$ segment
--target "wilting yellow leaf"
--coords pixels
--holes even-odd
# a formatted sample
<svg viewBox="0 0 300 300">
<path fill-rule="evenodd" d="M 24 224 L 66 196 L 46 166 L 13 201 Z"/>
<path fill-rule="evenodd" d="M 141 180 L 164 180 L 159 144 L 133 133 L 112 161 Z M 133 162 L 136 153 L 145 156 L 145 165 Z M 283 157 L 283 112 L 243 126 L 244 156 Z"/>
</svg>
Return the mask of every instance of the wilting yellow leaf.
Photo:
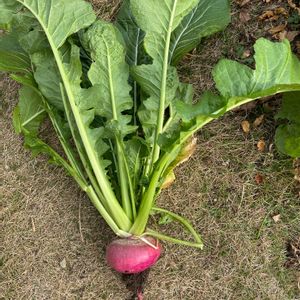
<svg viewBox="0 0 300 300">
<path fill-rule="evenodd" d="M 166 189 L 170 187 L 174 182 L 176 179 L 175 175 L 173 171 L 171 171 L 167 176 L 164 181 L 161 187 L 161 189 Z"/>
</svg>

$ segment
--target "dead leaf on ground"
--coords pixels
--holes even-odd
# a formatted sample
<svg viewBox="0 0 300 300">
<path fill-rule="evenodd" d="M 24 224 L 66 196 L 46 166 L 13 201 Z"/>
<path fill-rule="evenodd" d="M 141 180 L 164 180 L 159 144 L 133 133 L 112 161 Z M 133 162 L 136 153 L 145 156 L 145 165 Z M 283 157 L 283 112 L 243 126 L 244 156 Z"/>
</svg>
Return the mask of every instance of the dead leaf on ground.
<svg viewBox="0 0 300 300">
<path fill-rule="evenodd" d="M 251 17 L 248 11 L 249 10 L 243 9 L 242 9 L 239 15 L 239 18 L 242 23 L 246 23 L 251 20 Z"/>
<path fill-rule="evenodd" d="M 255 120 L 253 124 L 254 127 L 257 128 L 263 123 L 265 117 L 266 116 L 262 115 L 257 118 Z"/>
<path fill-rule="evenodd" d="M 288 13 L 286 9 L 282 7 L 278 7 L 273 10 L 268 10 L 264 12 L 264 13 L 259 16 L 259 20 L 264 21 L 276 21 L 281 17 L 279 16 L 287 17 L 288 15 Z"/>
<path fill-rule="evenodd" d="M 288 33 L 287 31 L 286 37 L 291 43 L 300 33 L 300 31 L 289 31 Z"/>
<path fill-rule="evenodd" d="M 272 218 L 276 224 L 277 223 L 280 221 L 281 217 L 281 215 L 279 214 L 272 217 Z"/>
<path fill-rule="evenodd" d="M 275 12 L 276 15 L 279 15 L 288 16 L 288 13 L 284 7 L 279 7 L 277 8 L 276 8 L 274 12 Z"/>
<path fill-rule="evenodd" d="M 255 182 L 259 185 L 263 183 L 264 179 L 264 177 L 260 174 L 256 174 L 255 178 Z"/>
<path fill-rule="evenodd" d="M 287 33 L 287 31 L 285 30 L 279 33 L 278 34 L 276 37 L 276 39 L 278 39 L 280 41 L 284 41 L 282 40 L 286 39 Z"/>
<path fill-rule="evenodd" d="M 295 268 L 299 270 L 300 270 L 300 237 L 298 237 L 293 240 L 289 241 L 287 245 L 287 260 L 285 264 L 286 267 L 291 268 Z"/>
<path fill-rule="evenodd" d="M 272 10 L 268 10 L 266 11 L 261 15 L 259 16 L 259 20 L 263 21 L 264 20 L 269 20 L 269 19 L 274 17 L 275 16 L 273 11 Z"/>
<path fill-rule="evenodd" d="M 300 16 L 300 8 L 291 0 L 289 0 L 287 1 L 290 7 L 296 10 L 297 10 L 297 11 Z"/>
<path fill-rule="evenodd" d="M 241 124 L 242 128 L 245 134 L 246 133 L 248 134 L 250 132 L 251 126 L 249 122 L 250 121 L 244 120 Z"/>
<path fill-rule="evenodd" d="M 273 27 L 267 31 L 271 34 L 274 35 L 280 32 L 284 31 L 287 25 L 288 24 L 283 24 Z"/>
<path fill-rule="evenodd" d="M 257 147 L 258 151 L 263 152 L 265 151 L 266 147 L 266 142 L 262 139 L 257 143 Z"/>
</svg>

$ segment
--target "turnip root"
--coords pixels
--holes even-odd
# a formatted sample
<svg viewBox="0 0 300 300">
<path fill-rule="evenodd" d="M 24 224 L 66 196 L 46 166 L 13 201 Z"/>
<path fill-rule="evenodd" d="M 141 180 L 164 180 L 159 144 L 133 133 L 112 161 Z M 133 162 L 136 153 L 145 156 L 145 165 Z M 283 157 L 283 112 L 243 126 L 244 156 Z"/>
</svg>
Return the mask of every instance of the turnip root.
<svg viewBox="0 0 300 300">
<path fill-rule="evenodd" d="M 126 274 L 132 274 L 139 273 L 146 270 L 156 263 L 160 256 L 162 248 L 156 239 L 148 237 L 143 240 L 138 238 L 120 239 L 114 241 L 107 247 L 106 254 L 106 258 L 108 265 L 118 272 Z"/>
</svg>

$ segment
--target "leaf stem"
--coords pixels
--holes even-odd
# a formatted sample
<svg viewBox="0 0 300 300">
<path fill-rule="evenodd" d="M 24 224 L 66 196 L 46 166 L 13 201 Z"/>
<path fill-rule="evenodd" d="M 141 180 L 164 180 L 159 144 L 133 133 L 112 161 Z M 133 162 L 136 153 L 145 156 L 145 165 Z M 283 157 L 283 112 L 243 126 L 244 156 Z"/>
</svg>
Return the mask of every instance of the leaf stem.
<svg viewBox="0 0 300 300">
<path fill-rule="evenodd" d="M 202 240 L 200 236 L 189 222 L 184 218 L 176 214 L 165 209 L 160 208 L 156 207 L 152 207 L 152 210 L 155 211 L 169 215 L 169 216 L 180 223 L 191 233 L 195 240 L 199 245 L 203 245 Z"/>
<path fill-rule="evenodd" d="M 152 236 L 159 239 L 159 240 L 163 240 L 177 244 L 191 247 L 198 248 L 202 250 L 204 245 L 203 244 L 202 242 L 197 242 L 195 243 L 186 241 L 171 237 L 167 235 L 162 234 L 156 231 L 150 229 L 146 229 L 148 230 L 141 236 Z"/>
<path fill-rule="evenodd" d="M 168 30 L 166 36 L 166 43 L 164 53 L 162 77 L 159 108 L 158 115 L 157 125 L 155 134 L 153 150 L 150 165 L 150 173 L 152 172 L 154 164 L 158 160 L 160 153 L 160 148 L 158 144 L 158 140 L 159 136 L 163 131 L 165 111 L 166 99 L 167 84 L 167 80 L 169 64 L 169 51 L 173 25 L 177 4 L 177 0 L 175 0 L 173 4 Z"/>
</svg>

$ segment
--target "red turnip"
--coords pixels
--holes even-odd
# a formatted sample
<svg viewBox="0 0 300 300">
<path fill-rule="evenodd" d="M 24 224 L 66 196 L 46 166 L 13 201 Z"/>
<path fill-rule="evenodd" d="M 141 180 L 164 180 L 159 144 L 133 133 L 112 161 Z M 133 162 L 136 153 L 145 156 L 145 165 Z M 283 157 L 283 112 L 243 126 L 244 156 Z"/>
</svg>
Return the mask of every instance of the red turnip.
<svg viewBox="0 0 300 300">
<path fill-rule="evenodd" d="M 118 272 L 126 274 L 132 274 L 139 273 L 149 268 L 156 263 L 161 253 L 162 248 L 156 239 L 148 237 L 143 240 L 135 238 L 123 239 L 119 239 L 112 242 L 107 248 L 106 254 L 106 258 L 108 265 Z"/>
</svg>

